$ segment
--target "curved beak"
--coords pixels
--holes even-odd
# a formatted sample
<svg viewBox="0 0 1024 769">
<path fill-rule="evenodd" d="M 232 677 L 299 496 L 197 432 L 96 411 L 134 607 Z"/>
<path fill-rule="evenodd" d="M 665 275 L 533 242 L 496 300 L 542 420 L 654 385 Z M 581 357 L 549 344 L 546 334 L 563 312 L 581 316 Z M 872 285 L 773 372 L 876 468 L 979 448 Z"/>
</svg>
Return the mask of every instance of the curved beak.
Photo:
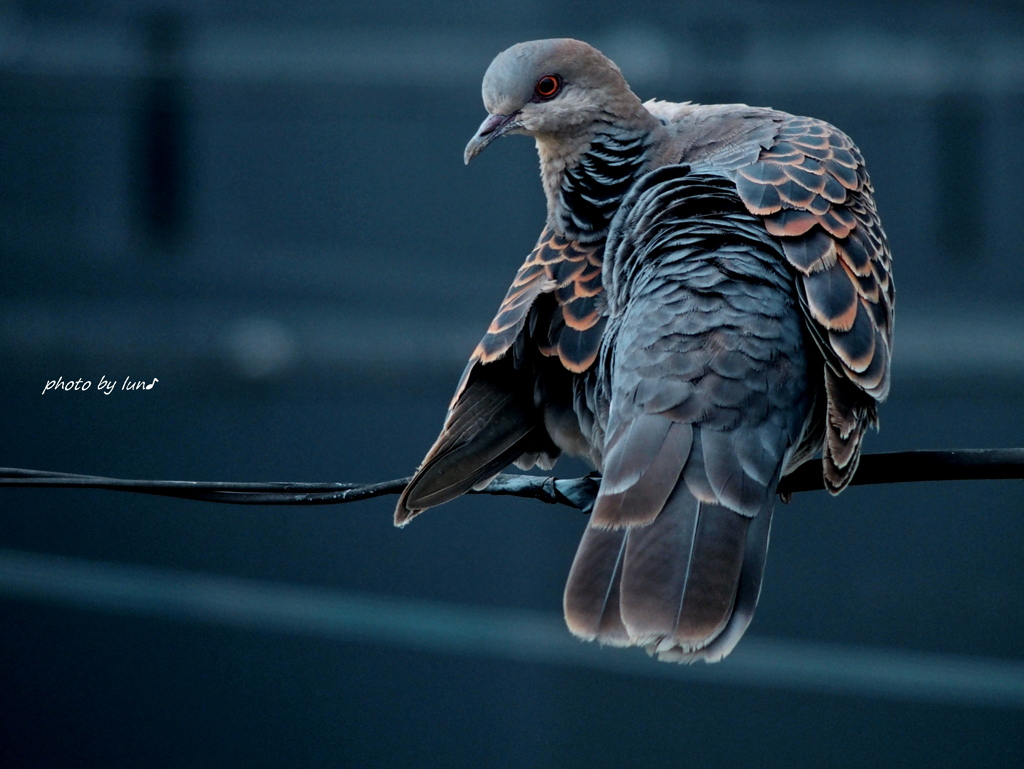
<svg viewBox="0 0 1024 769">
<path fill-rule="evenodd" d="M 516 112 L 509 115 L 489 115 L 480 126 L 476 133 L 466 146 L 463 159 L 466 164 L 493 141 L 501 136 L 516 125 L 515 120 L 520 113 Z"/>
</svg>

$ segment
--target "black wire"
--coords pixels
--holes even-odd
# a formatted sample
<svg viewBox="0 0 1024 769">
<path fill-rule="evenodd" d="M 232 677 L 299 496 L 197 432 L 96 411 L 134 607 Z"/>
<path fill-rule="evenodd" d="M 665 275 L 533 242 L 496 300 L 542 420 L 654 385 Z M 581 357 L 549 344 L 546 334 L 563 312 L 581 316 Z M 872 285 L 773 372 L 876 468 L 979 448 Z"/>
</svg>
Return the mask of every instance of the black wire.
<svg viewBox="0 0 1024 769">
<path fill-rule="evenodd" d="M 369 484 L 343 483 L 265 482 L 208 482 L 122 479 L 49 471 L 15 468 L 0 468 L 0 487 L 86 488 L 128 492 L 220 503 L 254 505 L 316 505 L 339 504 L 400 493 L 411 479 L 404 478 Z M 852 485 L 963 480 L 1024 479 L 1024 449 L 974 449 L 950 451 L 917 451 L 863 455 Z M 589 511 L 596 495 L 600 478 L 594 475 L 571 479 L 558 479 L 550 477 L 501 474 L 488 487 L 475 493 L 514 495 Z M 798 492 L 820 490 L 824 487 L 820 462 L 812 459 L 783 479 L 778 492 L 785 497 Z"/>
<path fill-rule="evenodd" d="M 864 485 L 952 480 L 991 480 L 1024 479 L 1024 448 L 1005 449 L 975 449 L 893 452 L 862 455 L 857 472 L 850 485 Z M 810 460 L 782 480 L 778 491 L 784 495 L 824 488 L 819 460 Z"/>
<path fill-rule="evenodd" d="M 235 504 L 276 505 L 299 505 L 334 504 L 356 501 L 382 495 L 400 493 L 411 478 L 406 478 L 372 484 L 279 482 L 254 483 L 250 482 L 197 482 L 191 481 L 122 479 L 49 471 L 14 468 L 0 468 L 0 486 L 14 487 L 73 488 L 87 488 L 129 492 L 168 497 Z"/>
</svg>

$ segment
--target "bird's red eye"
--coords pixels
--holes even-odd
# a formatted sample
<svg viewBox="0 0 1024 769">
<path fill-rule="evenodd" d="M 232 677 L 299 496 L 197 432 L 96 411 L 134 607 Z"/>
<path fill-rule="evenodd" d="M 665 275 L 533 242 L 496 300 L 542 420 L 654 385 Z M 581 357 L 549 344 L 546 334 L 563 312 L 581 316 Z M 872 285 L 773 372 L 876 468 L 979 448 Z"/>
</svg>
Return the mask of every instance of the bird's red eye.
<svg viewBox="0 0 1024 769">
<path fill-rule="evenodd" d="M 555 75 L 546 75 L 538 79 L 535 88 L 535 94 L 540 99 L 550 99 L 557 95 L 561 87 L 561 80 Z"/>
</svg>

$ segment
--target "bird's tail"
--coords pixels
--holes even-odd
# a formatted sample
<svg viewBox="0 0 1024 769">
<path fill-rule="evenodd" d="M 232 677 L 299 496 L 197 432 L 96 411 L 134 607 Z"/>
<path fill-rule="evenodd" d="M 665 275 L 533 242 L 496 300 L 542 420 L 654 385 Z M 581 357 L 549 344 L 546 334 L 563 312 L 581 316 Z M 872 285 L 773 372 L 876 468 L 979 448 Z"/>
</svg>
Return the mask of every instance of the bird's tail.
<svg viewBox="0 0 1024 769">
<path fill-rule="evenodd" d="M 761 508 L 752 518 L 715 503 L 699 500 L 681 477 L 660 513 L 648 524 L 606 529 L 592 521 L 585 532 L 568 578 L 564 599 L 566 621 L 571 631 L 581 638 L 619 646 L 643 646 L 661 659 L 686 662 L 702 659 L 710 663 L 722 659 L 733 649 L 752 619 L 759 595 L 769 539 L 774 493 L 767 493 Z"/>
</svg>

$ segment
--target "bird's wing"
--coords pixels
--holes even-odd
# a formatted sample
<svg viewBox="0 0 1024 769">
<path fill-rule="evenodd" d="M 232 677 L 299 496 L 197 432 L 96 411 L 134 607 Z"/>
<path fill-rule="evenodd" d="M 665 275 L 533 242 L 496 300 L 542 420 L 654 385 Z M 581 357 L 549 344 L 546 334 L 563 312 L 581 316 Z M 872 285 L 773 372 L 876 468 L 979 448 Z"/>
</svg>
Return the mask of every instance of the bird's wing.
<svg viewBox="0 0 1024 769">
<path fill-rule="evenodd" d="M 729 170 L 747 210 L 763 217 L 767 231 L 778 238 L 786 258 L 796 272 L 797 286 L 807 325 L 826 361 L 825 379 L 828 407 L 824 460 L 825 480 L 833 494 L 845 487 L 856 470 L 861 440 L 868 426 L 876 422 L 875 403 L 885 398 L 889 390 L 894 298 L 890 253 L 873 197 L 873 189 L 859 150 L 843 132 L 822 121 L 810 118 L 785 116 L 773 141 L 762 147 L 755 161 Z"/>
<path fill-rule="evenodd" d="M 545 228 L 537 244 L 518 271 L 492 323 L 471 356 L 451 403 L 442 431 L 400 499 L 395 521 L 403 524 L 421 510 L 446 502 L 489 480 L 495 474 L 524 455 L 546 457 L 549 461 L 559 454 L 544 425 L 544 412 L 553 406 L 536 402 L 536 355 L 556 362 L 566 375 L 585 372 L 595 364 L 606 319 L 600 307 L 602 248 L 569 241 Z"/>
<path fill-rule="evenodd" d="M 596 358 L 605 322 L 599 307 L 599 296 L 602 291 L 601 279 L 603 244 L 584 245 L 557 235 L 546 227 L 535 247 L 518 271 L 509 290 L 487 332 L 475 350 L 471 360 L 489 363 L 504 355 L 522 331 L 534 302 L 542 294 L 553 293 L 557 303 L 541 339 L 540 350 L 546 356 L 557 357 L 565 368 L 574 373 L 580 373 L 590 368 Z"/>
<path fill-rule="evenodd" d="M 532 384 L 515 366 L 511 355 L 487 365 L 472 359 L 464 372 L 458 393 L 447 414 L 443 429 L 399 499 L 395 515 L 396 525 L 403 525 L 421 511 L 452 500 L 474 488 L 483 486 L 496 474 L 523 455 L 558 455 L 543 425 L 543 413 L 534 403 Z"/>
</svg>

